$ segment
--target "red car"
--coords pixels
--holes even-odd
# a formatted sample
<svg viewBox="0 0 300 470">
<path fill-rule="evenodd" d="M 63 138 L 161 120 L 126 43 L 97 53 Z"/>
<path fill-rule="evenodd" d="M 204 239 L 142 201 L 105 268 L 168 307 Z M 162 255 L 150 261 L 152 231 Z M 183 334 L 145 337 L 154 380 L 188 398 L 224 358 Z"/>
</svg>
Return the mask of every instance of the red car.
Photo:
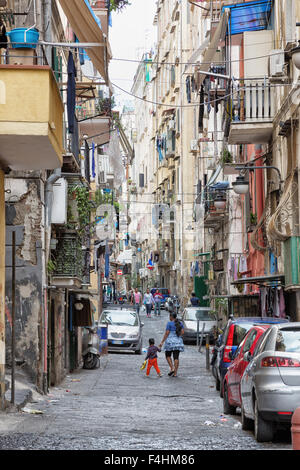
<svg viewBox="0 0 300 470">
<path fill-rule="evenodd" d="M 248 351 L 252 355 L 258 341 L 261 336 L 270 326 L 269 324 L 260 324 L 252 327 L 247 333 L 235 353 L 233 361 L 229 367 L 223 381 L 223 406 L 224 414 L 235 414 L 236 408 L 241 406 L 241 397 L 240 382 L 246 367 L 249 365 L 249 361 L 244 361 L 244 356 Z"/>
</svg>

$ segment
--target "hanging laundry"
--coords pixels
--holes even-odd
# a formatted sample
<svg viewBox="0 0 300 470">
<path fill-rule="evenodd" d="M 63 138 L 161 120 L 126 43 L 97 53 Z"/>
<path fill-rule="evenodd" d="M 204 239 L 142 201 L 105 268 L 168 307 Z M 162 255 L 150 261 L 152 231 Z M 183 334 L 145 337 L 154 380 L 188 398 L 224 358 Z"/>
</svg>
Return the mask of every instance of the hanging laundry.
<svg viewBox="0 0 300 470">
<path fill-rule="evenodd" d="M 203 85 L 201 86 L 200 97 L 199 115 L 198 125 L 199 131 L 199 132 L 203 132 L 203 126 L 204 108 L 204 89 Z"/>
<path fill-rule="evenodd" d="M 67 97 L 67 105 L 68 117 L 69 133 L 73 134 L 74 132 L 75 109 L 76 99 L 76 69 L 72 53 L 70 52 L 69 54 L 67 71 L 68 73 Z"/>
<path fill-rule="evenodd" d="M 260 299 L 261 315 L 262 317 L 266 317 L 266 304 L 267 292 L 267 288 L 265 287 L 261 287 L 259 293 L 260 291 Z"/>
<path fill-rule="evenodd" d="M 186 89 L 187 99 L 188 103 L 191 103 L 191 84 L 189 75 L 186 79 Z"/>
<path fill-rule="evenodd" d="M 95 145 L 93 141 L 92 146 L 92 177 L 94 180 L 96 176 L 95 165 Z"/>
<path fill-rule="evenodd" d="M 6 29 L 5 25 L 1 19 L 0 20 L 0 49 L 2 48 L 7 49 L 8 38 L 6 34 Z"/>
<path fill-rule="evenodd" d="M 284 292 L 283 288 L 280 288 L 279 293 L 279 302 L 280 318 L 284 318 L 286 317 L 285 300 L 284 296 Z"/>
</svg>

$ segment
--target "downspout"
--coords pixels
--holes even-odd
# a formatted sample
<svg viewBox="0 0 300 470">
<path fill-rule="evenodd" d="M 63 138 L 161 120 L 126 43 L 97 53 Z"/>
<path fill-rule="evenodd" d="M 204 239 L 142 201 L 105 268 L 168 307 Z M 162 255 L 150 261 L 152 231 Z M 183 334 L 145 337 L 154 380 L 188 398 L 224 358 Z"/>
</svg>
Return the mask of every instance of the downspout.
<svg viewBox="0 0 300 470">
<path fill-rule="evenodd" d="M 61 176 L 61 168 L 59 168 L 54 170 L 45 183 L 45 244 L 44 257 L 45 255 L 44 264 L 44 290 L 43 292 L 44 302 L 42 318 L 42 335 L 41 342 L 42 340 L 43 368 L 43 383 L 42 385 L 44 394 L 48 392 L 48 286 L 48 282 L 47 269 L 50 250 L 51 228 L 51 224 L 53 200 L 53 185 Z M 44 0 L 43 3 L 44 40 L 48 42 L 52 42 L 52 25 L 51 21 L 52 17 L 52 5 L 51 0 Z M 51 47 L 46 47 L 45 55 L 47 59 L 48 65 L 52 66 L 51 53 Z"/>
</svg>

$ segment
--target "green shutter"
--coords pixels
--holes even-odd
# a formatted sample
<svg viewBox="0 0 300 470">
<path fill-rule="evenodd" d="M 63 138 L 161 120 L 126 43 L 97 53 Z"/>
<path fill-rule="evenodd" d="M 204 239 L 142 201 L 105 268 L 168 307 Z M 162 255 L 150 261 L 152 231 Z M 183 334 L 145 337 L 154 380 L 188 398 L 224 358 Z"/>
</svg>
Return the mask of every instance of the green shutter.
<svg viewBox="0 0 300 470">
<path fill-rule="evenodd" d="M 300 285 L 300 237 L 295 236 L 290 238 L 284 242 L 284 260 L 285 282 L 285 286 L 287 287 L 291 286 Z"/>
<path fill-rule="evenodd" d="M 199 277 L 194 277 L 194 290 L 197 298 L 198 297 L 200 300 L 200 305 L 203 306 L 209 306 L 209 299 L 207 299 L 203 300 L 203 296 L 207 296 L 208 295 L 208 291 L 207 286 L 205 282 L 206 278 L 203 276 Z"/>
</svg>

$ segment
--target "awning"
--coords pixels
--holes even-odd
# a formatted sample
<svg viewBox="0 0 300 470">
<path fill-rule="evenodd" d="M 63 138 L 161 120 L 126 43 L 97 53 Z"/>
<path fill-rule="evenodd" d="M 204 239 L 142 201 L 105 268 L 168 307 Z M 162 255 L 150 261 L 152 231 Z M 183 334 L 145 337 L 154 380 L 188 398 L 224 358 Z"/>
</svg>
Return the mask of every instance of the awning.
<svg viewBox="0 0 300 470">
<path fill-rule="evenodd" d="M 277 274 L 279 275 L 270 275 L 254 277 L 242 278 L 238 280 L 231 282 L 231 285 L 252 284 L 261 285 L 270 285 L 275 282 L 280 282 L 281 285 L 285 284 L 284 283 L 285 276 L 283 275 Z"/>
<path fill-rule="evenodd" d="M 200 70 L 208 72 L 212 62 L 216 54 L 218 48 L 219 42 L 225 38 L 228 23 L 229 15 L 229 10 L 226 8 L 215 31 L 206 51 L 203 57 L 202 63 L 199 64 Z M 200 88 L 205 78 L 205 74 L 200 74 L 200 78 L 198 82 L 199 88 Z"/>
<path fill-rule="evenodd" d="M 81 43 L 101 43 L 101 46 L 96 46 L 89 48 L 88 55 L 94 65 L 107 85 L 109 85 L 108 72 L 108 62 L 111 57 L 109 45 L 107 39 L 96 20 L 95 16 L 87 4 L 84 0 L 59 0 L 65 14 L 69 22 L 72 29 Z"/>
<path fill-rule="evenodd" d="M 228 6 L 224 6 L 223 9 L 228 8 L 230 9 L 230 31 L 227 33 L 234 34 L 239 34 L 248 31 L 256 31 L 266 29 L 268 28 L 272 7 L 272 2 L 269 0 L 259 0 L 251 2 L 234 4 Z"/>
<path fill-rule="evenodd" d="M 80 137 L 82 140 L 84 135 L 87 135 L 89 140 L 89 146 L 93 141 L 95 145 L 104 145 L 110 141 L 110 126 L 111 120 L 107 117 L 102 118 L 100 117 L 98 118 L 88 119 L 84 121 L 79 122 L 78 124 L 80 132 Z"/>
<path fill-rule="evenodd" d="M 184 70 L 184 74 L 189 73 L 193 73 L 194 71 L 195 70 L 191 69 L 192 65 L 196 63 L 201 55 L 203 51 L 209 45 L 209 41 L 207 38 L 196 51 L 194 51 L 192 55 L 188 61 L 186 65 Z"/>
</svg>

